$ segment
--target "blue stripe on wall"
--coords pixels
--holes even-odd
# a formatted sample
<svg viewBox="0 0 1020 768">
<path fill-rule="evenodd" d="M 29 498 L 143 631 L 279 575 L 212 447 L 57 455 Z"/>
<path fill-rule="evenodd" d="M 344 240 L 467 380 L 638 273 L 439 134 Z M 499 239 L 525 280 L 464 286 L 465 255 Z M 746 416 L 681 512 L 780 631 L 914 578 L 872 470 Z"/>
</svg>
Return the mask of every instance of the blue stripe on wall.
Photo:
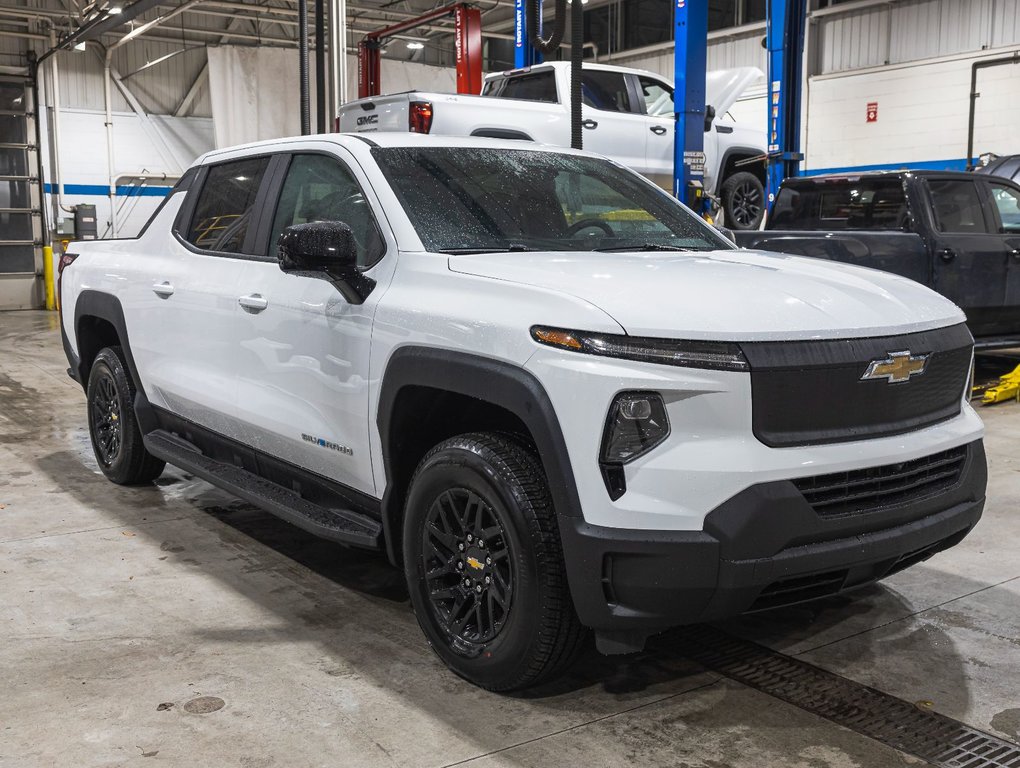
<svg viewBox="0 0 1020 768">
<path fill-rule="evenodd" d="M 145 187 L 127 186 L 116 186 L 116 196 L 136 197 L 166 197 L 173 187 L 165 186 L 149 186 Z M 109 190 L 107 185 L 69 184 L 63 184 L 63 193 L 69 195 L 96 196 L 108 197 Z M 45 193 L 50 194 L 54 193 L 56 188 L 51 183 L 45 183 L 44 188 Z"/>
<path fill-rule="evenodd" d="M 801 175 L 810 176 L 829 174 L 859 173 L 870 171 L 934 170 L 965 171 L 968 164 L 966 159 L 946 159 L 948 160 L 919 161 L 903 163 L 879 164 L 804 170 Z"/>
</svg>

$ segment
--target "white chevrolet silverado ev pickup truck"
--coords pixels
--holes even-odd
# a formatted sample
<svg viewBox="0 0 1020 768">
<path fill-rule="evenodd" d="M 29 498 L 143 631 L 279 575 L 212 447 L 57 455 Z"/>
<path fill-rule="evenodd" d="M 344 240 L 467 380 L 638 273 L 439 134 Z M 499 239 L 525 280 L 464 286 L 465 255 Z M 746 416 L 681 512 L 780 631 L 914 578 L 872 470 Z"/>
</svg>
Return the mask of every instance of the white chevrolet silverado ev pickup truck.
<svg viewBox="0 0 1020 768">
<path fill-rule="evenodd" d="M 339 131 L 350 132 L 407 131 L 440 135 L 477 136 L 524 140 L 560 147 L 570 147 L 570 63 L 548 62 L 531 68 L 487 74 L 481 96 L 415 91 L 361 99 L 346 103 L 339 109 Z M 672 83 L 652 72 L 623 67 L 585 63 L 582 70 L 583 148 L 614 159 L 671 191 L 673 185 L 675 120 Z M 765 157 L 767 146 L 764 122 L 757 125 L 735 120 L 728 111 L 751 84 L 763 76 L 755 66 L 709 72 L 706 79 L 706 105 L 712 108 L 712 117 L 705 122 L 705 189 L 719 200 L 728 229 L 757 230 L 764 216 Z"/>
<path fill-rule="evenodd" d="M 967 401 L 973 342 L 960 309 L 928 288 L 899 276 L 808 258 L 740 250 L 651 182 L 611 160 L 584 153 L 505 141 L 384 133 L 303 137 L 211 152 L 188 171 L 137 238 L 72 244 L 61 263 L 62 333 L 71 376 L 85 387 L 91 439 L 100 470 L 118 485 L 150 483 L 169 462 L 329 540 L 384 551 L 405 573 L 413 610 L 435 653 L 457 674 L 492 691 L 517 689 L 551 678 L 571 661 L 589 629 L 603 652 L 637 651 L 649 635 L 667 628 L 832 595 L 880 579 L 960 542 L 982 514 L 986 481 L 981 422 Z"/>
</svg>

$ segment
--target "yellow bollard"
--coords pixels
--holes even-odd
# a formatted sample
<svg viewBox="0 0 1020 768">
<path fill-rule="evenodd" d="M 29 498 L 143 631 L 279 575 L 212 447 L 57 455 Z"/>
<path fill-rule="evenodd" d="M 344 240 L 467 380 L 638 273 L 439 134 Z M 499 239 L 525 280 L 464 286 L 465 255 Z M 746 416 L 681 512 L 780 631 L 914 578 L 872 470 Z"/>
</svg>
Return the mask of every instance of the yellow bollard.
<svg viewBox="0 0 1020 768">
<path fill-rule="evenodd" d="M 45 289 L 45 305 L 46 309 L 51 311 L 56 309 L 55 287 L 53 257 L 53 250 L 51 246 L 43 246 L 43 253 L 44 262 L 43 269 Z"/>
</svg>

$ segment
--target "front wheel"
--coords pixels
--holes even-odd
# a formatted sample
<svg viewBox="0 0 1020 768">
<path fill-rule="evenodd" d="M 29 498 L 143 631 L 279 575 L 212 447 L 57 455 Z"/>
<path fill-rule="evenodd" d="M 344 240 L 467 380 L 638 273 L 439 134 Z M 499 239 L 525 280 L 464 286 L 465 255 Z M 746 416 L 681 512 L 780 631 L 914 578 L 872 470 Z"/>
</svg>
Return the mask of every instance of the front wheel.
<svg viewBox="0 0 1020 768">
<path fill-rule="evenodd" d="M 126 368 L 121 347 L 108 347 L 100 351 L 93 362 L 87 384 L 88 420 L 91 441 L 96 459 L 104 475 L 115 484 L 132 485 L 149 483 L 161 474 L 165 466 L 165 462 L 149 454 L 144 445 L 134 410 L 135 387 Z"/>
<path fill-rule="evenodd" d="M 764 188 L 757 176 L 748 172 L 738 172 L 727 178 L 722 185 L 720 195 L 725 216 L 724 225 L 733 230 L 750 230 L 757 229 L 761 223 L 765 210 Z"/>
<path fill-rule="evenodd" d="M 475 684 L 495 692 L 521 689 L 552 678 L 573 661 L 585 636 L 569 596 L 555 513 L 542 467 L 530 449 L 502 435 L 479 433 L 454 437 L 433 448 L 422 460 L 411 483 L 405 514 L 403 553 L 412 606 L 421 627 L 435 652 L 454 672 Z"/>
</svg>

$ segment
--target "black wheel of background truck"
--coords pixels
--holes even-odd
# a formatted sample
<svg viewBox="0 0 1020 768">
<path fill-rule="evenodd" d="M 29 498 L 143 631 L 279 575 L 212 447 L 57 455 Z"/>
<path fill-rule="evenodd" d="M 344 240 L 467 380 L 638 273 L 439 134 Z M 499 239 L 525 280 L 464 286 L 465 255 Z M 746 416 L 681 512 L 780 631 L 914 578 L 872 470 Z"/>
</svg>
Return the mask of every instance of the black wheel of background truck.
<svg viewBox="0 0 1020 768">
<path fill-rule="evenodd" d="M 419 464 L 409 490 L 404 525 L 403 554 L 412 607 L 431 646 L 449 668 L 472 683 L 493 691 L 508 691 L 528 687 L 553 678 L 573 662 L 585 636 L 570 600 L 556 518 L 544 473 L 532 450 L 511 438 L 489 433 L 474 433 L 451 438 L 432 449 Z"/>
<path fill-rule="evenodd" d="M 758 228 L 762 220 L 765 209 L 764 187 L 756 175 L 748 172 L 738 172 L 726 179 L 721 189 L 721 200 L 725 216 L 724 225 L 733 230 L 750 230 Z"/>
<path fill-rule="evenodd" d="M 128 374 L 120 347 L 108 347 L 99 352 L 92 365 L 87 385 L 88 421 L 91 440 L 96 459 L 105 476 L 113 482 L 122 485 L 133 485 L 149 483 L 161 474 L 165 466 L 165 462 L 149 454 L 144 447 L 133 406 L 136 389 Z"/>
</svg>

